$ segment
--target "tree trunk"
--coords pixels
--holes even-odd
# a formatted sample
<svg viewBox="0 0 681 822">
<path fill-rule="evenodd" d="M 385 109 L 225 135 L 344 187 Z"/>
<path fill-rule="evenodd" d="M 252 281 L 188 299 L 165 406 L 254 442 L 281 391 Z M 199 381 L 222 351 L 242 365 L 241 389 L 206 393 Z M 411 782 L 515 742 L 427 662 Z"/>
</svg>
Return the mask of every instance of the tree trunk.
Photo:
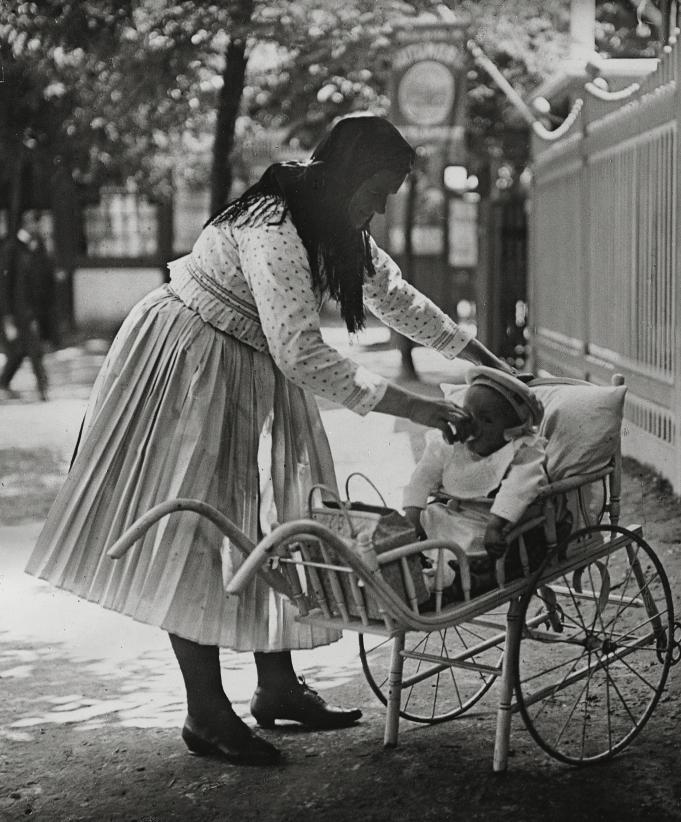
<svg viewBox="0 0 681 822">
<path fill-rule="evenodd" d="M 25 173 L 26 159 L 24 149 L 20 145 L 15 162 L 13 172 L 11 179 L 11 186 L 8 219 L 8 236 L 14 237 L 19 229 L 23 211 L 27 208 L 27 203 L 29 199 L 27 190 L 25 192 Z"/>
<path fill-rule="evenodd" d="M 227 50 L 223 75 L 223 84 L 218 101 L 216 130 L 213 148 L 213 165 L 211 181 L 211 213 L 216 213 L 228 200 L 232 182 L 231 153 L 234 147 L 235 125 L 243 92 L 245 73 L 248 59 L 246 53 L 247 26 L 253 15 L 254 0 L 242 0 L 233 15 L 233 28 Z"/>
<path fill-rule="evenodd" d="M 417 191 L 417 185 L 416 174 L 409 176 L 404 231 L 405 238 L 404 255 L 404 269 L 407 279 L 411 280 L 413 273 L 414 254 L 413 249 L 413 229 L 415 218 Z M 402 376 L 413 380 L 418 378 L 413 359 L 414 342 L 406 336 L 397 334 L 397 346 L 400 353 Z"/>
<path fill-rule="evenodd" d="M 54 259 L 56 271 L 54 317 L 56 335 L 58 339 L 73 330 L 75 326 L 73 280 L 77 262 L 81 213 L 81 208 L 71 170 L 62 163 L 57 168 L 51 180 L 51 210 L 53 222 Z"/>
</svg>

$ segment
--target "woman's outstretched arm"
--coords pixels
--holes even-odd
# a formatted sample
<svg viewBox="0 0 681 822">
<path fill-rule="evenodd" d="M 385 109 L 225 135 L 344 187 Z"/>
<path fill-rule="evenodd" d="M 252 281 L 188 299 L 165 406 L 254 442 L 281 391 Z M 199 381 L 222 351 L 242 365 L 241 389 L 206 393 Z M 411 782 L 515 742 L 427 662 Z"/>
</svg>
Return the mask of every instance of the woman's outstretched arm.
<svg viewBox="0 0 681 822">
<path fill-rule="evenodd" d="M 495 355 L 480 342 L 476 338 L 471 338 L 458 355 L 459 358 L 481 365 L 499 369 L 508 373 L 513 373 L 514 369 L 506 362 Z"/>
</svg>

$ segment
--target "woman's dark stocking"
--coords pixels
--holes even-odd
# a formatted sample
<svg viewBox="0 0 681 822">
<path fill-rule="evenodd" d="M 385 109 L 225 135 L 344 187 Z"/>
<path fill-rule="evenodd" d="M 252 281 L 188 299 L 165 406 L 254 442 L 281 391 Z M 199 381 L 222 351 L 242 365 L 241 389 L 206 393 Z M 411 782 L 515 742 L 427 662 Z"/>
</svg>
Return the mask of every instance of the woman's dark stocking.
<svg viewBox="0 0 681 822">
<path fill-rule="evenodd" d="M 222 711 L 231 710 L 231 704 L 223 689 L 221 675 L 218 646 L 201 645 L 173 634 L 168 635 L 182 674 L 186 689 L 188 714 L 197 721 L 208 721 Z"/>
<path fill-rule="evenodd" d="M 267 688 L 271 690 L 287 690 L 299 686 L 299 680 L 294 670 L 290 651 L 269 652 L 255 652 L 254 656 L 258 678 L 258 686 Z"/>
<path fill-rule="evenodd" d="M 171 644 L 179 665 L 185 683 L 188 713 L 182 733 L 183 738 L 190 752 L 199 755 L 219 756 L 237 764 L 272 764 L 280 759 L 279 751 L 263 739 L 252 733 L 250 729 L 235 713 L 222 685 L 218 646 L 201 645 L 173 634 L 169 634 Z"/>
</svg>

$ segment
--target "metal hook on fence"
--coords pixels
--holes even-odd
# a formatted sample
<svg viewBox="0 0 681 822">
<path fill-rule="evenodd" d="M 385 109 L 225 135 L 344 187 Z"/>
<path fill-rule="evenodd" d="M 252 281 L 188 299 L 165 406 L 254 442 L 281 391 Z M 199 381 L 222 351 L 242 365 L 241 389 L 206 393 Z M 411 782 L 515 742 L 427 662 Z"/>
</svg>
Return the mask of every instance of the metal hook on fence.
<svg viewBox="0 0 681 822">
<path fill-rule="evenodd" d="M 593 96 L 602 101 L 607 102 L 618 102 L 629 98 L 639 91 L 641 87 L 640 83 L 634 82 L 625 88 L 615 91 L 610 91 L 606 88 L 601 87 L 596 81 L 587 81 L 584 86 L 585 90 Z"/>
<path fill-rule="evenodd" d="M 486 71 L 533 130 L 536 136 L 546 141 L 554 141 L 561 138 L 571 129 L 578 117 L 583 107 L 583 100 L 579 98 L 575 100 L 570 111 L 565 119 L 556 129 L 550 130 L 545 127 L 535 115 L 531 109 L 498 68 L 475 41 L 471 39 L 467 43 L 467 47 L 476 63 Z"/>
</svg>

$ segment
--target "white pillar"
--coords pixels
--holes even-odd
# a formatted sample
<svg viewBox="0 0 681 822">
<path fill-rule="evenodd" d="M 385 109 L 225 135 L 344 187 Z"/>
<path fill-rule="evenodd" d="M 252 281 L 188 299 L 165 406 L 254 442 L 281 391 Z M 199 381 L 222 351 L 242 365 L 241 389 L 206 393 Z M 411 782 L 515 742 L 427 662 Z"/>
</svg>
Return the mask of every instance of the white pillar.
<svg viewBox="0 0 681 822">
<path fill-rule="evenodd" d="M 570 7 L 570 58 L 587 62 L 595 50 L 595 0 L 571 0 Z"/>
<path fill-rule="evenodd" d="M 672 408 L 675 431 L 674 442 L 675 452 L 675 475 L 672 480 L 673 489 L 677 494 L 681 493 L 681 252 L 679 248 L 679 238 L 681 238 L 681 186 L 678 178 L 681 165 L 681 44 L 677 41 L 674 46 L 675 51 L 670 56 L 673 60 L 673 78 L 675 82 L 675 110 L 677 114 L 675 137 L 676 154 L 675 159 L 675 172 L 672 178 L 676 236 L 674 245 L 673 276 L 673 291 L 672 295 L 673 305 L 672 317 L 673 327 L 672 339 L 673 381 L 673 404 Z"/>
</svg>

